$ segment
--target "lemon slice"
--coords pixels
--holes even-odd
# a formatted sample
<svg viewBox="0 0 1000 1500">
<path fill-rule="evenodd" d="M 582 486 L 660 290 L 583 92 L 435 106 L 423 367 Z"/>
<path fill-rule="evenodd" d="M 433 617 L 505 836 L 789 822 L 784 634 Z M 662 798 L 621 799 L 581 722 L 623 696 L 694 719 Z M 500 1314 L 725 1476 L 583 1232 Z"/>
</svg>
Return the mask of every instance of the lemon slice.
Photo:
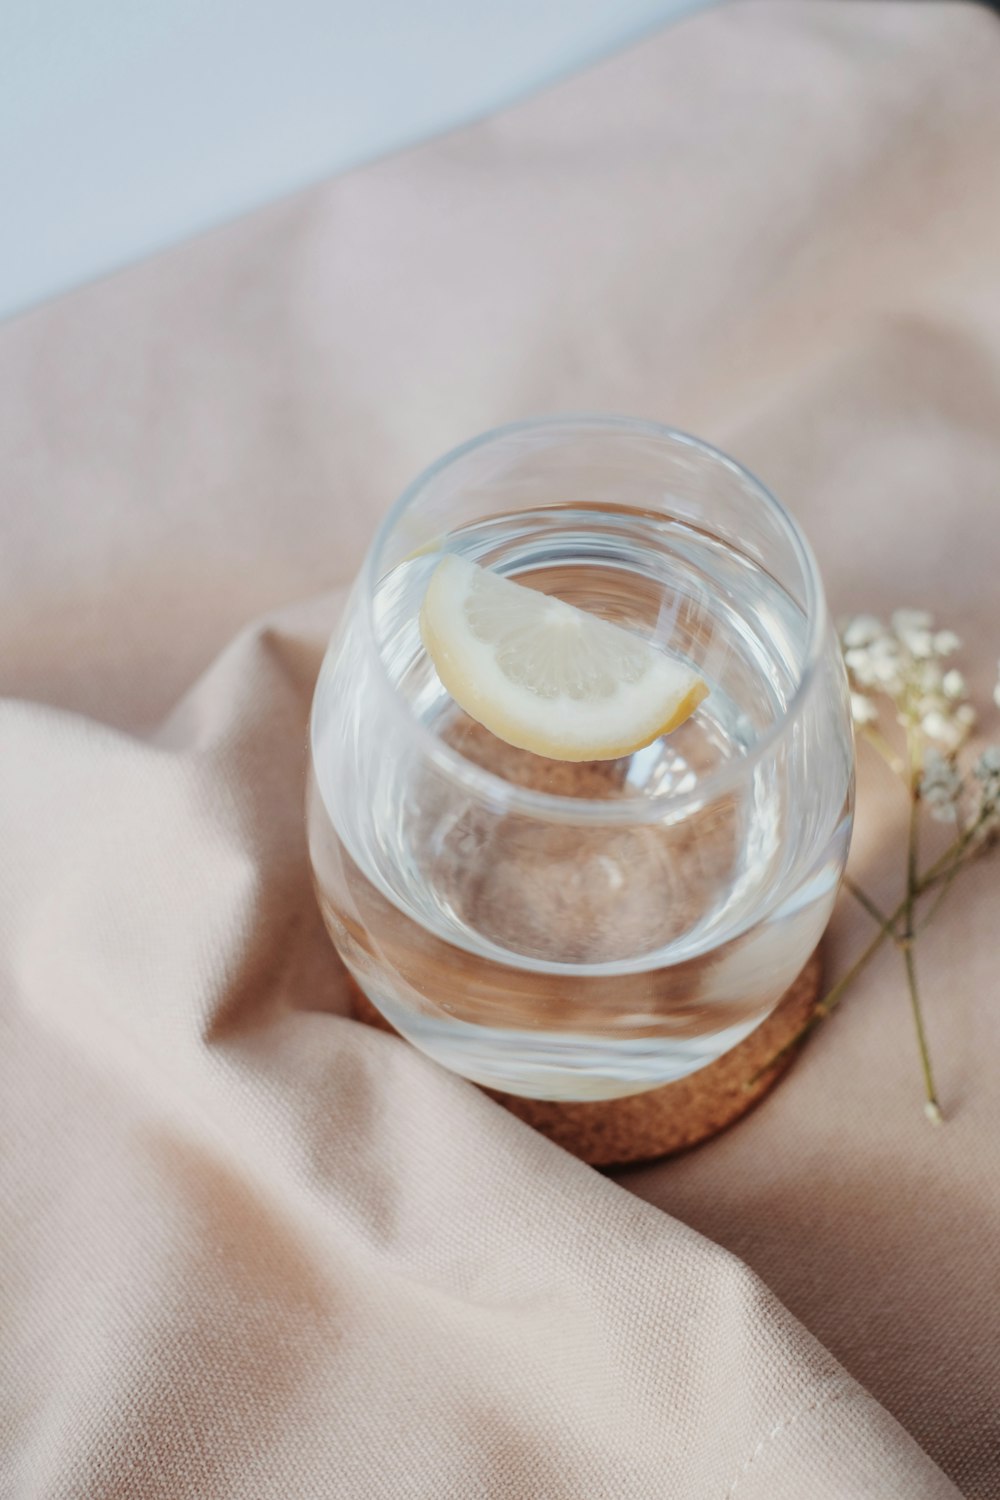
<svg viewBox="0 0 1000 1500">
<path fill-rule="evenodd" d="M 420 613 L 422 640 L 445 688 L 465 712 L 507 743 L 548 758 L 571 761 L 611 759 L 631 753 L 684 722 L 708 693 L 708 686 L 693 670 L 629 631 L 547 595 L 495 574 L 455 555 L 447 555 L 433 572 Z"/>
</svg>

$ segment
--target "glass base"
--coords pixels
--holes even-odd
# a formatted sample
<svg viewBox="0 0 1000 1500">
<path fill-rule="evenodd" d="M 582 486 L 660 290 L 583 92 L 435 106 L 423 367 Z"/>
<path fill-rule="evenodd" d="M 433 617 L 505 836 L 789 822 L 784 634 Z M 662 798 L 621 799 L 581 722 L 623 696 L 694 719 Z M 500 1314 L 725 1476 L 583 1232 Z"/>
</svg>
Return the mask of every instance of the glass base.
<svg viewBox="0 0 1000 1500">
<path fill-rule="evenodd" d="M 508 1109 L 583 1159 L 597 1165 L 646 1159 L 693 1145 L 738 1119 L 777 1079 L 794 1058 L 793 1051 L 758 1078 L 757 1074 L 792 1040 L 810 1016 L 823 979 L 819 947 L 761 1024 L 748 1028 L 734 1045 L 671 1081 L 622 1090 L 620 1079 L 595 1079 L 595 1091 L 582 1096 L 579 1075 L 573 1075 L 571 1096 L 511 1094 L 503 1085 L 485 1078 L 472 1080 L 496 1094 Z M 358 1019 L 382 1029 L 399 1031 L 356 980 L 351 986 L 352 1012 Z M 567 1090 L 566 1074 L 562 1071 L 554 1086 Z M 523 1075 L 523 1055 L 520 1051 L 517 1072 L 519 1088 Z M 489 1073 L 495 1075 L 495 1054 L 491 1051 Z M 425 1046 L 419 1049 L 434 1057 L 435 1053 Z M 459 1071 L 469 1077 L 465 1061 Z"/>
</svg>

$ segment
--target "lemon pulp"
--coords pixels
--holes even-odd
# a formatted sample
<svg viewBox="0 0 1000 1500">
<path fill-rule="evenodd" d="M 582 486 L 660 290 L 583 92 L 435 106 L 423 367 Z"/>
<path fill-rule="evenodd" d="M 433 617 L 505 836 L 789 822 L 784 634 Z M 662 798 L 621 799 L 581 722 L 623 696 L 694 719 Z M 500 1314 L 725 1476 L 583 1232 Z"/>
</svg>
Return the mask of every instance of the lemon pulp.
<svg viewBox="0 0 1000 1500">
<path fill-rule="evenodd" d="M 465 712 L 506 743 L 548 758 L 571 761 L 612 759 L 634 752 L 683 723 L 708 693 L 707 684 L 693 669 L 632 632 L 553 597 L 503 577 L 454 554 L 448 554 L 433 572 L 421 609 L 420 628 L 424 645 L 446 690 Z"/>
</svg>

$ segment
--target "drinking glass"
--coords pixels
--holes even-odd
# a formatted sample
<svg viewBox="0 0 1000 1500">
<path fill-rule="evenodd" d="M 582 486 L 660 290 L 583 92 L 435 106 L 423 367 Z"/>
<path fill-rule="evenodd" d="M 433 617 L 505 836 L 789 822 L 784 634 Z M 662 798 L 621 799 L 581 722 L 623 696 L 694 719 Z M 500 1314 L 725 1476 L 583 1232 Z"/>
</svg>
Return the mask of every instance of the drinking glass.
<svg viewBox="0 0 1000 1500">
<path fill-rule="evenodd" d="M 827 924 L 847 855 L 853 810 L 853 743 L 845 674 L 812 551 L 790 515 L 749 472 L 704 442 L 652 423 L 605 416 L 526 421 L 488 433 L 446 455 L 413 483 L 380 526 L 322 667 L 313 705 L 307 818 L 311 860 L 324 921 L 353 980 L 396 1030 L 443 1065 L 483 1085 L 529 1097 L 580 1100 L 639 1093 L 698 1070 L 738 1043 L 765 1018 L 808 959 Z M 454 553 L 634 631 L 696 669 L 711 693 L 682 727 L 621 759 L 570 765 L 511 748 L 468 717 L 447 694 L 422 644 L 417 615 L 431 575 L 445 553 Z"/>
</svg>

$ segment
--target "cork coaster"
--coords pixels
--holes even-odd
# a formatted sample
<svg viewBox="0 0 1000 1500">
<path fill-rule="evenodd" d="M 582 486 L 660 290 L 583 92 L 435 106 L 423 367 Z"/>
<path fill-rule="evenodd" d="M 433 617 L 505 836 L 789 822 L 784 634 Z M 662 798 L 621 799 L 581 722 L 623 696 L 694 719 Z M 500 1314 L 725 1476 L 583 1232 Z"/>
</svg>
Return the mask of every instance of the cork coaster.
<svg viewBox="0 0 1000 1500">
<path fill-rule="evenodd" d="M 487 1091 L 512 1113 L 585 1162 L 602 1167 L 635 1163 L 675 1153 L 707 1140 L 738 1120 L 775 1084 L 798 1054 L 793 1051 L 749 1088 L 748 1081 L 791 1040 L 809 1018 L 820 989 L 823 962 L 818 948 L 766 1020 L 733 1049 L 694 1074 L 656 1089 L 623 1098 L 583 1102 L 545 1101 Z M 353 1014 L 360 1020 L 387 1030 L 394 1030 L 356 985 L 350 984 Z"/>
</svg>

